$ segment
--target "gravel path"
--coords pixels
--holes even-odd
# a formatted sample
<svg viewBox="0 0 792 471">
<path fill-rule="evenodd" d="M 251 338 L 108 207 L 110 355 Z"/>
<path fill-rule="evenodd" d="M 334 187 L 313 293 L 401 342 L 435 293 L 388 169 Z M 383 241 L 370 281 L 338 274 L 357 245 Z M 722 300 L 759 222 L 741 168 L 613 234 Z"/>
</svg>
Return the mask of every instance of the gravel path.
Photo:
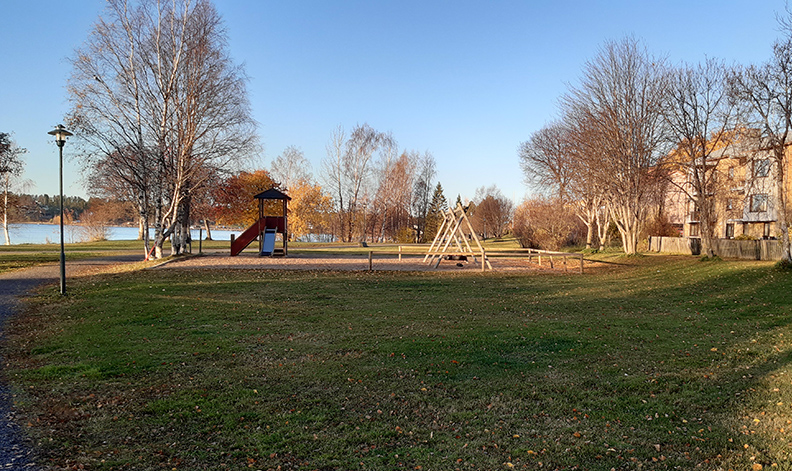
<svg viewBox="0 0 792 471">
<path fill-rule="evenodd" d="M 204 252 L 203 256 L 177 259 L 163 265 L 160 269 L 240 269 L 303 270 L 358 271 L 366 271 L 369 267 L 368 255 L 337 255 L 329 256 L 321 253 L 313 254 L 309 253 L 291 254 L 287 257 L 260 257 L 255 253 L 245 252 L 232 258 L 227 252 Z M 373 271 L 409 271 L 432 272 L 481 272 L 481 259 L 477 257 L 476 262 L 443 260 L 438 267 L 423 262 L 423 256 L 405 255 L 400 262 L 396 254 L 375 254 L 372 265 Z M 495 272 L 513 271 L 539 273 L 577 273 L 579 269 L 578 259 L 569 258 L 566 268 L 560 258 L 555 258 L 554 269 L 550 267 L 546 256 L 543 265 L 538 265 L 536 256 L 531 263 L 525 258 L 507 258 L 493 257 L 489 259 Z M 601 265 L 587 260 L 586 271 Z"/>
<path fill-rule="evenodd" d="M 19 429 L 15 419 L 12 394 L 2 377 L 4 361 L 0 356 L 0 470 L 38 470 L 45 469 L 36 464 L 36 449 Z M 46 283 L 56 283 L 59 278 L 59 266 L 55 264 L 8 272 L 0 274 L 0 342 L 4 341 L 3 330 L 6 320 L 16 313 L 19 306 L 19 299 L 37 286 Z M 94 272 L 110 265 L 141 260 L 140 254 L 131 254 L 67 262 L 67 294 L 69 277 Z M 57 283 L 52 288 L 57 291 Z"/>
</svg>

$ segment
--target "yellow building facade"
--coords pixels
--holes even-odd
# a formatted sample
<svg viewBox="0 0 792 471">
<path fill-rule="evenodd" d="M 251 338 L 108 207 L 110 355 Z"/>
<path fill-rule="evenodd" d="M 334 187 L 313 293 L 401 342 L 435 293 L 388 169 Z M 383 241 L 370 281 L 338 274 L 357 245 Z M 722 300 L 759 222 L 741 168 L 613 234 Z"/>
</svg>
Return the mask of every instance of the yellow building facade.
<svg viewBox="0 0 792 471">
<path fill-rule="evenodd" d="M 712 226 L 714 238 L 774 239 L 780 235 L 779 220 L 781 205 L 776 183 L 777 167 L 771 151 L 761 150 L 753 139 L 748 145 L 744 143 L 732 144 L 710 156 L 707 160 L 707 173 L 712 176 L 708 190 L 714 202 Z M 697 238 L 701 236 L 702 215 L 693 198 L 696 194 L 691 183 L 693 170 L 689 165 L 678 167 L 671 172 L 665 203 L 666 216 L 684 237 Z M 789 167 L 785 173 L 786 201 L 792 194 L 792 187 L 789 183 Z M 785 165 L 790 166 L 788 157 Z"/>
</svg>

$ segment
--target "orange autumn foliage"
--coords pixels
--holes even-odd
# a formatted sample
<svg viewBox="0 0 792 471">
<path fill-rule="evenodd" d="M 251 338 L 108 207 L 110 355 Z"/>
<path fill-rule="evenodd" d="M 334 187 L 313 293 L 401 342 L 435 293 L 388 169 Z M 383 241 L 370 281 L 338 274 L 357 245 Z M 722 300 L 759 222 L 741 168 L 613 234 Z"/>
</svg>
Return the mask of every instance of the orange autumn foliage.
<svg viewBox="0 0 792 471">
<path fill-rule="evenodd" d="M 331 198 L 323 192 L 321 186 L 309 182 L 305 180 L 300 180 L 292 185 L 288 195 L 292 198 L 289 204 L 289 217 L 288 221 L 290 234 L 295 240 L 310 234 L 324 232 L 328 221 L 328 216 L 333 208 Z"/>
<path fill-rule="evenodd" d="M 214 190 L 213 194 L 215 203 L 214 208 L 215 218 L 218 224 L 248 226 L 258 221 L 258 200 L 254 196 L 275 186 L 274 182 L 266 170 L 257 170 L 253 172 L 243 171 L 226 179 L 223 184 Z M 266 202 L 271 205 L 280 203 Z M 269 212 L 275 214 L 271 207 Z"/>
</svg>

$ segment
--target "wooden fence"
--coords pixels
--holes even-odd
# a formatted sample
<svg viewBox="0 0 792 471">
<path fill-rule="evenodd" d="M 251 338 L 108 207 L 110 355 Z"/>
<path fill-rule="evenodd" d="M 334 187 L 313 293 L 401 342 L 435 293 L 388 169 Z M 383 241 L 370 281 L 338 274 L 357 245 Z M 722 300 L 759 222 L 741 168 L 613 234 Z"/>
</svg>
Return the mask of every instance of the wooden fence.
<svg viewBox="0 0 792 471">
<path fill-rule="evenodd" d="M 752 260 L 760 260 L 775 261 L 781 259 L 781 243 L 777 240 L 745 240 L 723 239 L 713 239 L 713 249 L 715 254 L 722 258 L 730 258 Z M 649 250 L 655 252 L 700 255 L 701 251 L 701 243 L 699 238 L 666 237 L 651 236 L 649 240 Z"/>
<path fill-rule="evenodd" d="M 541 266 L 543 262 L 549 264 L 550 268 L 555 268 L 555 265 L 560 261 L 563 267 L 564 271 L 568 271 L 568 258 L 575 260 L 570 265 L 576 265 L 578 272 L 582 274 L 584 270 L 584 261 L 583 254 L 579 253 L 556 252 L 533 249 L 503 249 L 501 250 L 485 250 L 481 253 L 454 252 L 445 255 L 461 255 L 473 257 L 481 257 L 481 270 L 485 272 L 485 265 L 488 257 L 493 257 L 516 258 L 527 259 L 529 263 L 535 261 Z M 403 246 L 399 245 L 397 254 L 391 251 L 368 251 L 368 267 L 369 271 L 373 271 L 374 256 L 390 257 L 397 255 L 400 262 L 403 255 L 425 255 L 427 252 L 410 250 L 415 246 Z"/>
<path fill-rule="evenodd" d="M 567 270 L 568 258 L 577 259 L 574 263 L 578 266 L 578 270 L 582 275 L 584 268 L 584 263 L 583 254 L 579 253 L 575 253 L 548 251 L 536 249 L 501 249 L 499 250 L 492 250 L 486 252 L 488 256 L 493 257 L 519 258 L 528 259 L 528 262 L 532 262 L 535 258 L 540 266 L 543 264 L 543 258 L 548 263 L 551 268 L 555 268 L 555 261 L 561 260 L 565 272 Z"/>
</svg>

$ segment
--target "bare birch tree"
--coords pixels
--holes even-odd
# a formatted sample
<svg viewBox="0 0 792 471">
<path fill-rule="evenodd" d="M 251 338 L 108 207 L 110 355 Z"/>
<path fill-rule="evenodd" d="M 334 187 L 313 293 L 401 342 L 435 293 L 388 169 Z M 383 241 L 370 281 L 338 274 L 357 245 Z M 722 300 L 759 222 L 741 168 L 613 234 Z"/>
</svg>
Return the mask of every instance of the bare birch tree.
<svg viewBox="0 0 792 471">
<path fill-rule="evenodd" d="M 581 84 L 576 88 L 572 87 L 563 98 L 563 110 L 575 126 L 585 126 L 586 137 L 578 143 L 587 147 L 585 171 L 601 185 L 613 220 L 619 229 L 625 254 L 637 253 L 638 239 L 646 219 L 650 195 L 648 189 L 657 181 L 657 173 L 654 169 L 667 144 L 663 111 L 667 98 L 667 74 L 664 60 L 652 56 L 632 37 L 616 42 L 608 42 L 601 49 L 597 57 L 586 64 Z"/>
<path fill-rule="evenodd" d="M 326 156 L 322 163 L 322 167 L 325 185 L 329 190 L 333 198 L 335 206 L 336 221 L 335 225 L 339 231 L 338 236 L 345 241 L 351 240 L 351 236 L 347 237 L 344 230 L 347 226 L 346 222 L 347 216 L 345 209 L 345 184 L 343 176 L 344 160 L 346 140 L 346 135 L 342 126 L 338 126 L 333 132 L 330 140 L 326 145 Z"/>
<path fill-rule="evenodd" d="M 310 162 L 306 159 L 302 150 L 295 146 L 288 146 L 282 153 L 273 160 L 270 166 L 270 174 L 275 181 L 278 182 L 281 188 L 287 191 L 300 182 L 305 183 L 309 183 L 312 179 L 312 175 Z"/>
<path fill-rule="evenodd" d="M 355 237 L 365 238 L 365 217 L 367 197 L 371 189 L 373 166 L 373 158 L 376 152 L 382 148 L 395 147 L 395 142 L 392 135 L 376 131 L 367 124 L 355 126 L 346 141 L 343 129 L 339 128 L 335 131 L 327 148 L 327 156 L 323 163 L 325 179 L 334 196 L 337 209 L 342 240 L 351 241 Z"/>
<path fill-rule="evenodd" d="M 434 180 L 436 176 L 436 163 L 434 158 L 431 153 L 427 151 L 416 158 L 416 176 L 413 191 L 412 212 L 416 230 L 416 242 L 425 242 L 426 238 L 425 233 L 427 224 L 427 220 L 432 202 L 434 187 Z"/>
<path fill-rule="evenodd" d="M 668 182 L 684 193 L 695 204 L 699 218 L 702 252 L 711 258 L 715 255 L 712 242 L 716 217 L 715 203 L 719 178 L 717 164 L 734 137 L 735 102 L 729 98 L 726 80 L 727 70 L 720 62 L 711 59 L 697 66 L 683 65 L 672 72 L 669 83 L 669 99 L 665 114 L 665 120 L 668 126 L 670 138 L 677 143 L 677 147 L 664 162 L 667 170 L 681 172 L 687 177 L 681 181 L 669 177 Z"/>
<path fill-rule="evenodd" d="M 77 51 L 73 61 L 74 71 L 69 86 L 72 104 L 70 124 L 84 144 L 85 164 L 92 166 L 113 155 L 115 164 L 125 167 L 122 173 L 134 181 L 134 193 L 142 220 L 153 223 L 155 230 L 155 257 L 161 257 L 163 241 L 176 232 L 175 249 L 179 251 L 188 237 L 189 201 L 191 190 L 200 186 L 211 173 L 229 169 L 255 149 L 256 140 L 246 92 L 246 78 L 242 69 L 232 63 L 227 51 L 227 39 L 220 17 L 209 0 L 175 0 L 171 2 L 108 0 L 107 19 L 99 19 L 85 46 Z"/>
<path fill-rule="evenodd" d="M 11 136 L 7 133 L 0 132 L 0 185 L 2 188 L 2 203 L 3 217 L 2 224 L 5 240 L 5 245 L 11 245 L 9 230 L 9 212 L 10 208 L 9 203 L 12 197 L 11 193 L 15 182 L 22 174 L 24 167 L 24 163 L 21 157 L 27 150 L 19 147 L 11 140 Z"/>
<path fill-rule="evenodd" d="M 372 172 L 372 160 L 375 153 L 382 148 L 388 151 L 396 148 L 395 141 L 390 134 L 378 132 L 366 124 L 355 126 L 348 139 L 345 157 L 344 176 L 347 183 L 346 187 L 347 213 L 349 214 L 347 231 L 350 236 L 358 235 L 365 241 L 365 231 L 366 197 L 370 188 Z"/>
</svg>

